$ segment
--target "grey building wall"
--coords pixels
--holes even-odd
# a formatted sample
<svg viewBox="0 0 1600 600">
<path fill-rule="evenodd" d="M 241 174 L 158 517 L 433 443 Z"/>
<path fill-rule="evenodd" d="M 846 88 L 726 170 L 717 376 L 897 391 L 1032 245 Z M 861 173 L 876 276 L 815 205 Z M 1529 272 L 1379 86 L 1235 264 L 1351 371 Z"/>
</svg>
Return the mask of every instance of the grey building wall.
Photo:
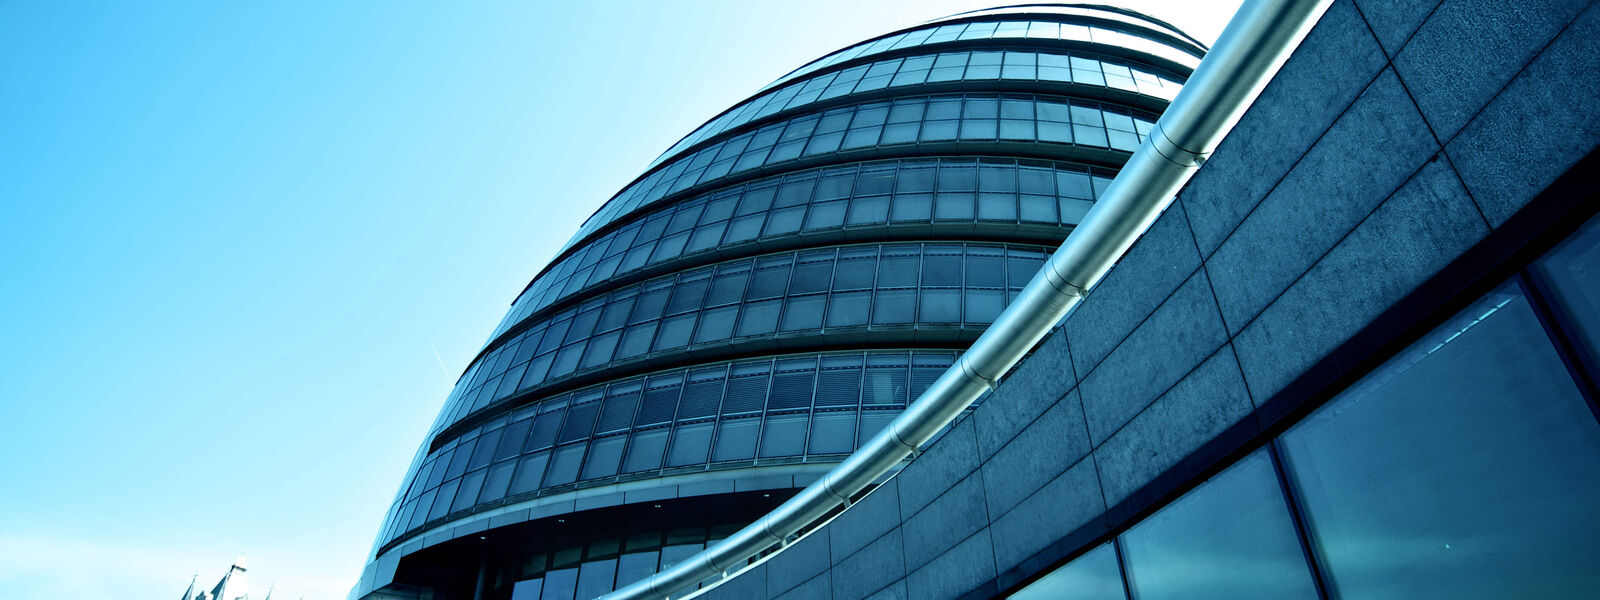
<svg viewBox="0 0 1600 600">
<path fill-rule="evenodd" d="M 1450 264 L 1468 262 L 1518 211 L 1600 143 L 1600 8 L 1589 2 L 1539 2 L 1342 0 L 1334 4 L 1239 125 L 1176 201 L 1075 313 L 977 409 L 892 480 L 795 545 L 705 595 L 709 598 L 954 598 L 994 596 L 1154 509 L 1284 419 L 1287 405 L 1335 385 L 1352 364 L 1329 364 L 1329 355 L 1352 356 L 1368 339 L 1355 337 L 1392 314 L 1423 309 L 1407 300 Z"/>
</svg>

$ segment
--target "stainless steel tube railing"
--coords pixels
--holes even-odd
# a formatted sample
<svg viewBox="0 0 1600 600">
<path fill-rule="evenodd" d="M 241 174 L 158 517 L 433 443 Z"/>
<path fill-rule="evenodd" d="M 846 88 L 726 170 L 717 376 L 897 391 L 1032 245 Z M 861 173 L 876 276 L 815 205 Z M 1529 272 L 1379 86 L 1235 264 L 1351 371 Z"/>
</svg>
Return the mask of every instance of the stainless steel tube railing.
<svg viewBox="0 0 1600 600">
<path fill-rule="evenodd" d="M 1159 215 L 1240 118 L 1329 5 L 1332 0 L 1246 0 L 1149 135 L 1080 224 L 1000 316 L 949 369 L 901 415 L 829 473 L 751 525 L 677 565 L 602 597 L 608 600 L 637 600 L 670 598 L 702 581 L 742 567 L 751 559 L 825 517 L 925 443 L 1003 376 L 1092 288 Z"/>
</svg>

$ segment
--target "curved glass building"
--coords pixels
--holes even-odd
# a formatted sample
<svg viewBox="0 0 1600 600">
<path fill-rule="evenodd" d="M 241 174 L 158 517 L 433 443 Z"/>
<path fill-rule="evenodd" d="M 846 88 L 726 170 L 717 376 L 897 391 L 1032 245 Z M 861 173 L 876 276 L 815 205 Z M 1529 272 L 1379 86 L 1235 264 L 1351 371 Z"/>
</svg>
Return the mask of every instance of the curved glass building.
<svg viewBox="0 0 1600 600">
<path fill-rule="evenodd" d="M 802 66 L 692 131 L 601 207 L 524 290 L 450 394 L 399 487 L 354 598 L 591 598 L 671 565 L 760 516 L 840 461 L 902 410 L 987 326 L 1080 220 L 1199 62 L 1205 47 L 1172 26 L 1127 10 L 1081 5 L 1025 5 L 962 14 L 869 39 Z"/>
</svg>

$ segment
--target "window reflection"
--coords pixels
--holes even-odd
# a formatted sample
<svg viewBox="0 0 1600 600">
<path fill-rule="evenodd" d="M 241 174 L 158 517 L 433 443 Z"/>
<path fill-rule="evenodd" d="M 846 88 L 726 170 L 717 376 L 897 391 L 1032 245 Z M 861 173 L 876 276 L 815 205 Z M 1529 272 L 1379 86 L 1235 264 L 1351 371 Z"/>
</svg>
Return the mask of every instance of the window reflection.
<svg viewBox="0 0 1600 600">
<path fill-rule="evenodd" d="M 955 354 L 947 351 L 922 352 L 865 352 L 809 354 L 709 366 L 631 378 L 567 393 L 494 420 L 442 445 L 437 451 L 422 456 L 394 510 L 384 539 L 391 539 L 477 505 L 525 498 L 546 488 L 627 474 L 711 463 L 846 454 L 893 419 L 910 399 L 923 392 L 953 361 Z M 452 468 L 468 469 L 481 455 L 487 463 L 458 476 Z"/>
<path fill-rule="evenodd" d="M 578 578 L 578 568 L 569 568 L 549 571 L 545 573 L 541 600 L 577 600 L 576 589 Z"/>
<path fill-rule="evenodd" d="M 1051 96 L 968 94 L 964 95 L 910 97 L 861 104 L 776 122 L 709 145 L 657 170 L 613 197 L 580 229 L 569 246 L 587 238 L 591 233 L 668 196 L 762 167 L 775 166 L 801 157 L 809 142 L 813 154 L 866 148 L 859 140 L 878 135 L 877 115 L 889 111 L 878 145 L 885 146 L 915 142 L 946 142 L 960 139 L 983 141 L 996 139 L 996 119 L 991 107 L 1002 101 L 1009 107 L 1006 113 L 1008 140 L 1060 144 L 1133 152 L 1155 124 L 1154 115 L 1103 104 Z M 799 227 L 798 216 L 785 212 L 775 229 L 792 232 Z M 844 122 L 856 123 L 855 115 L 868 115 L 846 132 L 828 131 Z M 669 233 L 671 247 L 666 254 L 675 255 L 682 250 L 680 238 Z M 841 135 L 855 134 L 858 146 L 842 148 Z M 572 264 L 572 271 L 590 272 L 578 262 Z M 654 239 L 661 236 L 655 231 L 640 229 Z"/>
<path fill-rule="evenodd" d="M 1145 68 L 1063 53 L 1028 50 L 981 51 L 948 52 L 884 60 L 823 74 L 776 89 L 737 106 L 696 130 L 661 155 L 651 166 L 655 166 L 690 147 L 731 129 L 782 110 L 791 110 L 813 102 L 890 87 L 936 82 L 997 79 L 1051 81 L 1113 88 L 1169 100 L 1175 97 L 1182 84 L 1170 77 Z M 999 25 L 1000 35 L 982 29 L 984 25 L 963 34 L 962 40 L 989 37 L 1023 37 L 1002 34 L 1014 31 L 1027 31 L 1027 37 L 1050 39 L 1061 35 L 1056 23 L 1036 23 L 1009 22 Z"/>
<path fill-rule="evenodd" d="M 1060 567 L 1009 597 L 1013 600 L 1127 600 L 1116 553 L 1112 543 L 1106 543 Z"/>
<path fill-rule="evenodd" d="M 1287 467 L 1303 494 L 1308 526 L 1327 569 L 1330 586 L 1343 597 L 1596 597 L 1600 588 L 1589 549 L 1600 530 L 1600 429 L 1520 290 L 1510 284 L 1493 293 L 1367 377 L 1283 436 Z"/>
<path fill-rule="evenodd" d="M 653 280 L 622 289 L 550 317 L 486 354 L 460 381 L 443 409 L 451 414 L 446 425 L 515 395 L 584 370 L 580 368 L 541 369 L 543 361 L 563 362 L 562 356 L 604 356 L 607 361 L 624 360 L 686 347 L 790 332 L 927 323 L 962 327 L 988 325 L 1042 265 L 1046 249 L 1037 246 L 966 244 L 878 244 L 810 250 L 727 262 Z M 620 317 L 608 319 L 603 314 L 620 305 L 632 306 L 624 328 Z M 978 173 L 970 168 L 950 186 L 976 185 Z M 1016 173 L 1006 170 L 1007 183 L 993 185 L 1017 189 Z M 520 375 L 520 382 L 495 384 Z M 585 414 L 581 425 L 588 426 L 593 416 Z M 586 368 L 605 368 L 610 363 L 602 362 Z"/>
<path fill-rule="evenodd" d="M 618 559 L 609 559 L 586 562 L 581 566 L 576 587 L 576 598 L 590 599 L 612 591 L 616 576 Z"/>
<path fill-rule="evenodd" d="M 975 159 L 946 159 L 868 163 L 806 171 L 717 193 L 713 199 L 694 198 L 637 218 L 633 223 L 591 241 L 547 269 L 524 292 L 497 329 L 496 335 L 566 297 L 605 283 L 607 278 L 694 253 L 766 238 L 796 235 L 802 227 L 807 232 L 891 223 L 963 221 L 982 223 L 1034 223 L 1053 226 L 1078 223 L 1109 175 L 1065 163 L 983 160 L 983 183 L 974 178 Z M 677 222 L 683 213 L 699 216 L 694 236 L 706 235 L 707 242 L 671 252 L 657 251 L 668 222 Z M 617 330 L 634 299 L 613 297 L 593 330 L 595 334 Z M 1039 105 L 1040 118 L 1059 120 L 1070 129 L 1067 105 Z M 1031 102 L 1002 101 L 1002 116 L 1035 110 Z M 547 345 L 523 348 L 512 365 L 552 349 Z M 773 198 L 779 187 L 795 194 L 774 207 Z M 936 212 L 933 194 L 936 182 L 941 193 Z M 646 298 L 651 312 L 663 298 Z M 607 257 L 593 267 L 583 267 L 601 256 Z M 600 359 L 584 359 L 587 365 Z"/>
<path fill-rule="evenodd" d="M 1315 600 L 1318 596 L 1269 455 L 1258 451 L 1128 530 L 1120 537 L 1130 588 L 1139 600 L 1174 599 L 1302 598 Z"/>
<path fill-rule="evenodd" d="M 1552 304 L 1564 322 L 1570 323 L 1571 333 L 1581 361 L 1593 377 L 1600 379 L 1600 216 L 1584 224 L 1578 231 L 1534 265 L 1534 270 L 1551 293 Z"/>
</svg>

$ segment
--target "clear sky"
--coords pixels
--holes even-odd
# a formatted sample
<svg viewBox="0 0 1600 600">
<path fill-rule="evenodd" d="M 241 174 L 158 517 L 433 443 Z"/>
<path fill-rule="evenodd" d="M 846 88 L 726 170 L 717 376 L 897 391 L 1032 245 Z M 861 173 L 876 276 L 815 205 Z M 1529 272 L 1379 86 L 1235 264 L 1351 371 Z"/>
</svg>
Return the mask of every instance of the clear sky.
<svg viewBox="0 0 1600 600">
<path fill-rule="evenodd" d="M 811 0 L 764 5 L 746 2 L 340 3 L 284 2 L 37 2 L 0 2 L 0 424 L 0 598 L 176 598 L 196 571 L 209 587 L 238 553 L 248 554 L 253 596 L 275 581 L 277 598 L 341 599 L 357 576 L 400 477 L 448 390 L 522 287 L 592 211 L 681 136 L 773 79 L 827 52 L 896 28 L 994 2 Z M 1211 42 L 1238 3 L 1130 2 Z"/>
</svg>

